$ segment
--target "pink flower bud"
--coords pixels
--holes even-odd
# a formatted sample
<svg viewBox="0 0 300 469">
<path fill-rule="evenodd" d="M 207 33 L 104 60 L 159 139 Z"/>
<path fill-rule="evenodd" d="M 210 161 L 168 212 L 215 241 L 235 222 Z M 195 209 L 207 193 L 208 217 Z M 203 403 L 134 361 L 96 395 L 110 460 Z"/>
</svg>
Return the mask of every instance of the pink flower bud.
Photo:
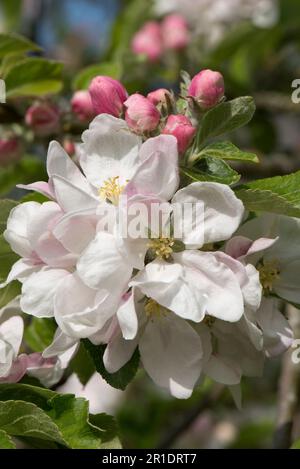
<svg viewBox="0 0 300 469">
<path fill-rule="evenodd" d="M 132 50 L 135 54 L 140 55 L 144 55 L 152 62 L 157 61 L 161 56 L 163 52 L 163 45 L 161 33 L 161 29 L 159 23 L 154 21 L 149 21 L 137 32 L 133 38 L 132 45 Z"/>
<path fill-rule="evenodd" d="M 138 133 L 142 133 L 149 132 L 153 131 L 158 125 L 160 121 L 160 113 L 151 101 L 140 94 L 136 93 L 129 97 L 125 103 L 124 102 L 126 108 L 125 117 L 127 123 L 131 129 Z"/>
<path fill-rule="evenodd" d="M 73 113 L 77 115 L 80 121 L 84 121 L 83 122 L 92 120 L 92 119 L 95 115 L 94 106 L 93 106 L 90 94 L 88 91 L 82 90 L 83 91 L 79 91 L 75 92 L 72 98 L 71 103 Z"/>
<path fill-rule="evenodd" d="M 32 105 L 27 111 L 25 117 L 25 121 L 28 126 L 31 127 L 34 132 L 37 136 L 43 137 L 48 136 L 57 132 L 59 128 L 60 114 L 58 107 L 54 104 L 45 102 L 41 102 Z"/>
<path fill-rule="evenodd" d="M 161 27 L 164 46 L 166 49 L 170 49 L 179 50 L 184 48 L 188 45 L 189 41 L 189 32 L 187 23 L 184 17 L 179 14 L 171 14 L 166 17 L 163 21 Z"/>
<path fill-rule="evenodd" d="M 63 140 L 63 147 L 65 151 L 70 155 L 68 156 L 73 156 L 75 154 L 76 150 L 74 142 L 71 139 L 67 138 Z"/>
<path fill-rule="evenodd" d="M 101 114 L 105 113 L 116 117 L 120 117 L 123 109 L 123 104 L 129 95 L 124 87 L 119 81 L 107 76 L 96 76 L 92 81 L 90 85 L 89 90 L 94 110 L 97 114 Z"/>
<path fill-rule="evenodd" d="M 193 97 L 200 106 L 204 109 L 208 109 L 213 107 L 219 103 L 224 96 L 225 88 L 223 76 L 222 77 L 221 73 L 209 70 L 204 70 L 194 76 L 188 89 L 189 96 Z"/>
<path fill-rule="evenodd" d="M 0 166 L 2 167 L 7 166 L 16 162 L 21 158 L 23 150 L 23 146 L 21 140 L 17 137 L 13 135 L 13 136 L 2 137 L 0 140 Z"/>
<path fill-rule="evenodd" d="M 178 144 L 178 150 L 180 154 L 184 153 L 190 145 L 196 133 L 196 129 L 191 122 L 186 116 L 182 115 L 170 115 L 167 120 L 166 126 L 163 130 L 162 134 L 172 135 L 176 137 Z"/>
<path fill-rule="evenodd" d="M 156 106 L 160 104 L 164 104 L 163 105 L 167 103 L 167 98 L 168 96 L 169 100 L 172 100 L 172 96 L 170 92 L 166 89 L 162 88 L 149 93 L 147 96 L 148 101 L 149 100 Z"/>
</svg>

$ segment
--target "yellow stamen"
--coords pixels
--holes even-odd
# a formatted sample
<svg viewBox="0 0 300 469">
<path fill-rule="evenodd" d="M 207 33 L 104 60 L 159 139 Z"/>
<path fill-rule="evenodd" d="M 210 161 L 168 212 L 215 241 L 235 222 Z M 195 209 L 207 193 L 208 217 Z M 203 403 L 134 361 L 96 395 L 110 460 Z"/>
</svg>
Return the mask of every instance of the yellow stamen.
<svg viewBox="0 0 300 469">
<path fill-rule="evenodd" d="M 151 319 L 152 318 L 160 318 L 161 316 L 165 316 L 169 311 L 154 300 L 150 298 L 146 301 L 144 308 L 145 308 L 145 310 L 146 316 Z"/>
<path fill-rule="evenodd" d="M 262 285 L 265 292 L 266 293 L 270 293 L 273 289 L 273 285 L 274 281 L 278 280 L 280 276 L 280 269 L 277 261 L 275 260 L 271 260 L 273 261 L 263 261 L 257 266 L 260 276 L 260 281 Z"/>
<path fill-rule="evenodd" d="M 103 185 L 99 190 L 99 195 L 102 199 L 107 200 L 113 204 L 114 205 L 118 205 L 119 201 L 119 198 L 125 187 L 124 185 L 120 185 L 119 180 L 119 176 L 115 176 L 115 177 L 110 178 L 106 181 L 105 181 Z"/>
<path fill-rule="evenodd" d="M 172 238 L 159 237 L 159 238 L 152 238 L 148 244 L 149 249 L 154 252 L 155 256 L 161 259 L 165 259 L 165 260 L 169 259 L 173 252 L 173 247 L 175 243 L 174 239 Z"/>
</svg>

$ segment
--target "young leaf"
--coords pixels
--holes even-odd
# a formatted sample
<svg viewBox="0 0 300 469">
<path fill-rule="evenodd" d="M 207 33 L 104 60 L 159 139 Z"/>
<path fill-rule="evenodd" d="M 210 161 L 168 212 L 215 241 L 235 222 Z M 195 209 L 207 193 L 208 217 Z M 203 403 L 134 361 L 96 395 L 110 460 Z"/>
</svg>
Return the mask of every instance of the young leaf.
<svg viewBox="0 0 300 469">
<path fill-rule="evenodd" d="M 6 227 L 7 220 L 11 210 L 16 206 L 18 205 L 18 202 L 14 201 L 15 200 L 3 199 L 5 200 L 0 200 L 0 234 L 1 234 L 5 231 Z"/>
<path fill-rule="evenodd" d="M 189 182 L 204 181 L 210 181 L 225 184 L 231 185 L 237 183 L 240 179 L 240 175 L 233 169 L 224 161 L 216 158 L 208 157 L 209 158 L 204 158 L 198 161 L 197 165 L 196 165 L 191 168 L 181 168 L 181 173 L 191 181 Z"/>
<path fill-rule="evenodd" d="M 96 370 L 94 363 L 90 355 L 87 351 L 82 342 L 78 351 L 72 361 L 70 365 L 72 370 L 77 376 L 82 385 L 85 386 L 88 382 Z"/>
<path fill-rule="evenodd" d="M 300 218 L 300 171 L 284 176 L 277 176 L 272 178 L 262 179 L 248 183 L 240 187 L 236 190 L 236 194 L 243 202 L 245 206 L 249 211 L 260 212 L 268 212 L 280 214 L 288 216 Z"/>
<path fill-rule="evenodd" d="M 73 88 L 76 90 L 80 90 L 87 89 L 92 79 L 98 75 L 104 75 L 109 76 L 115 79 L 120 79 L 121 77 L 122 71 L 120 63 L 112 63 L 108 62 L 103 64 L 92 65 L 80 71 L 75 78 L 73 82 Z"/>
<path fill-rule="evenodd" d="M 31 51 L 37 51 L 41 50 L 41 48 L 29 40 L 21 36 L 14 34 L 0 34 L 0 59 L 5 56 L 7 56 L 11 54 L 24 53 Z"/>
<path fill-rule="evenodd" d="M 102 414 L 90 417 L 88 411 L 88 401 L 82 398 L 77 398 L 73 395 L 67 394 L 60 394 L 50 390 L 25 384 L 0 384 L 0 430 L 6 431 L 9 435 L 29 437 L 39 440 L 53 441 L 68 448 L 81 449 L 120 448 L 120 443 L 117 437 L 116 425 L 113 418 Z M 1 407 L 3 411 L 1 415 Z"/>
<path fill-rule="evenodd" d="M 26 329 L 24 334 L 24 338 L 28 346 L 35 352 L 41 352 L 50 345 L 53 340 L 54 335 L 56 328 L 54 320 L 47 318 L 32 318 L 30 325 Z"/>
<path fill-rule="evenodd" d="M 16 447 L 16 446 L 10 437 L 4 430 L 0 430 L 0 449 L 15 449 Z"/>
<path fill-rule="evenodd" d="M 17 63 L 14 67 L 10 68 L 5 78 L 7 97 L 12 98 L 28 96 L 40 96 L 58 93 L 62 87 L 62 70 L 63 66 L 61 63 L 40 58 L 32 58 L 25 58 L 22 62 Z"/>
<path fill-rule="evenodd" d="M 206 147 L 197 154 L 192 156 L 192 160 L 197 160 L 202 158 L 211 157 L 220 159 L 224 160 L 239 161 L 257 163 L 259 163 L 259 159 L 255 154 L 242 151 L 230 142 L 216 142 Z"/>
<path fill-rule="evenodd" d="M 86 349 L 90 355 L 94 363 L 96 370 L 105 380 L 109 384 L 113 387 L 117 389 L 125 390 L 127 386 L 133 379 L 137 371 L 139 364 L 140 357 L 137 349 L 128 363 L 121 368 L 118 372 L 112 374 L 108 373 L 104 366 L 103 361 L 103 357 L 105 350 L 106 346 L 104 345 L 95 346 L 87 339 L 83 339 L 83 343 Z"/>
<path fill-rule="evenodd" d="M 196 139 L 196 146 L 199 148 L 203 143 L 209 139 L 228 133 L 245 125 L 252 119 L 255 111 L 255 104 L 252 97 L 241 97 L 231 101 L 225 102 L 220 104 L 206 113 L 204 116 L 201 126 Z"/>
</svg>

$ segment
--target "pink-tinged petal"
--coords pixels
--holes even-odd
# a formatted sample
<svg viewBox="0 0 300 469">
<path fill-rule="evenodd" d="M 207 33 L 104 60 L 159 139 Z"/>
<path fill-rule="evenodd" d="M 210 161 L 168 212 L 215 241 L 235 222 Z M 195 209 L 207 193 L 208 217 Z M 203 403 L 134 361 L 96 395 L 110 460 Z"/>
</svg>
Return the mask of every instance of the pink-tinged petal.
<svg viewBox="0 0 300 469">
<path fill-rule="evenodd" d="M 48 266 L 59 268 L 67 268 L 75 265 L 77 257 L 66 250 L 63 246 L 54 236 L 52 232 L 53 227 L 55 227 L 56 223 L 62 218 L 63 214 L 58 204 L 54 202 L 46 202 L 40 206 L 39 210 L 32 218 L 30 226 L 28 228 L 28 237 L 32 247 L 40 259 Z"/>
<path fill-rule="evenodd" d="M 18 188 L 37 192 L 47 197 L 47 198 L 55 200 L 55 195 L 52 188 L 51 184 L 41 181 L 39 182 L 33 183 L 26 185 L 21 184 L 17 185 Z"/>
<path fill-rule="evenodd" d="M 20 381 L 26 373 L 28 364 L 28 358 L 26 354 L 22 354 L 13 362 L 8 375 L 0 378 L 0 383 L 16 383 Z"/>
<path fill-rule="evenodd" d="M 117 295 L 122 295 L 127 289 L 127 284 L 131 276 L 133 268 L 122 255 L 117 247 L 115 237 L 109 233 L 99 232 L 87 248 L 82 254 L 77 264 L 77 268 L 78 274 L 85 284 L 91 288 L 98 289 L 105 289 L 116 292 Z"/>
<path fill-rule="evenodd" d="M 220 251 L 213 253 L 213 254 L 218 261 L 223 263 L 224 264 L 236 275 L 241 286 L 241 287 L 247 284 L 248 280 L 248 277 L 247 272 L 245 266 L 241 262 L 230 256 L 226 254 L 221 251 Z"/>
<path fill-rule="evenodd" d="M 89 209 L 87 210 L 81 210 L 69 213 L 60 219 L 54 227 L 52 232 L 55 237 L 64 247 L 68 251 L 78 255 L 84 250 L 93 239 L 95 237 L 98 220 L 94 209 Z"/>
<path fill-rule="evenodd" d="M 242 202 L 237 198 L 232 190 L 227 186 L 222 184 L 210 182 L 197 182 L 191 184 L 183 189 L 179 190 L 172 199 L 172 204 L 201 204 L 203 207 L 203 226 L 198 226 L 198 230 L 201 230 L 201 234 L 204 244 L 222 241 L 226 240 L 232 236 L 239 226 L 242 220 L 244 213 L 244 208 Z"/>
<path fill-rule="evenodd" d="M 40 272 L 34 273 L 23 283 L 22 290 L 22 294 L 20 302 L 21 309 L 28 314 L 41 318 L 54 316 L 54 299 L 57 289 L 64 278 L 68 275 L 68 271 L 60 269 L 55 269 L 43 268 Z"/>
<path fill-rule="evenodd" d="M 97 208 L 98 202 L 97 198 L 89 194 L 78 187 L 71 183 L 67 179 L 57 176 L 53 176 L 53 184 L 56 197 L 58 203 L 64 212 L 71 212 L 83 209 L 88 209 Z"/>
<path fill-rule="evenodd" d="M 233 258 L 243 260 L 247 256 L 261 252 L 269 248 L 275 244 L 278 238 L 274 239 L 266 238 L 260 238 L 255 241 L 242 236 L 236 236 L 227 242 L 226 247 L 226 253 Z"/>
<path fill-rule="evenodd" d="M 140 158 L 142 163 L 137 169 L 135 174 L 126 187 L 124 193 L 130 197 L 135 194 L 148 195 L 155 197 L 163 201 L 167 201 L 171 199 L 179 185 L 178 154 L 176 138 L 172 136 L 162 135 L 161 136 L 149 139 L 142 145 L 140 152 Z"/>
<path fill-rule="evenodd" d="M 270 298 L 271 299 L 264 299 L 260 309 L 257 313 L 256 319 L 263 332 L 264 342 L 264 349 L 267 357 L 275 357 L 280 355 L 286 351 L 293 344 L 294 337 L 292 329 L 288 321 L 278 309 L 278 300 Z"/>
<path fill-rule="evenodd" d="M 191 326 L 184 320 L 171 314 L 157 320 L 149 321 L 141 337 L 139 344 L 139 348 L 143 365 L 145 369 L 155 383 L 169 390 L 173 396 L 182 399 L 186 399 L 190 397 L 201 372 L 201 362 L 203 355 L 201 340 L 199 336 Z"/>
</svg>

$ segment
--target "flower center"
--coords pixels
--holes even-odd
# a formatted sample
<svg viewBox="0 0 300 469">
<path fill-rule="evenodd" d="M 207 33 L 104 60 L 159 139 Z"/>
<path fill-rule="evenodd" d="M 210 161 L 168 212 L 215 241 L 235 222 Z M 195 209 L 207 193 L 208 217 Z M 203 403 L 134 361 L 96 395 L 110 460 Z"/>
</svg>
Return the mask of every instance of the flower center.
<svg viewBox="0 0 300 469">
<path fill-rule="evenodd" d="M 280 270 L 278 262 L 279 261 L 273 260 L 269 261 L 263 261 L 258 265 L 258 269 L 260 276 L 260 281 L 263 287 L 264 291 L 268 293 L 272 291 L 274 281 L 278 280 L 280 276 Z"/>
<path fill-rule="evenodd" d="M 152 238 L 148 244 L 148 248 L 155 254 L 155 256 L 161 259 L 169 259 L 173 252 L 173 247 L 175 243 L 174 239 L 172 238 L 161 237 L 157 238 Z"/>
<path fill-rule="evenodd" d="M 145 306 L 144 305 L 146 316 L 149 318 L 159 318 L 162 316 L 166 315 L 169 311 L 154 300 L 150 298 L 149 297 L 146 301 Z"/>
<path fill-rule="evenodd" d="M 114 205 L 118 205 L 119 201 L 119 198 L 125 187 L 125 185 L 120 185 L 119 179 L 119 175 L 114 177 L 110 178 L 104 182 L 103 186 L 99 189 L 99 195 L 102 199 L 107 200 L 113 204 Z"/>
</svg>

